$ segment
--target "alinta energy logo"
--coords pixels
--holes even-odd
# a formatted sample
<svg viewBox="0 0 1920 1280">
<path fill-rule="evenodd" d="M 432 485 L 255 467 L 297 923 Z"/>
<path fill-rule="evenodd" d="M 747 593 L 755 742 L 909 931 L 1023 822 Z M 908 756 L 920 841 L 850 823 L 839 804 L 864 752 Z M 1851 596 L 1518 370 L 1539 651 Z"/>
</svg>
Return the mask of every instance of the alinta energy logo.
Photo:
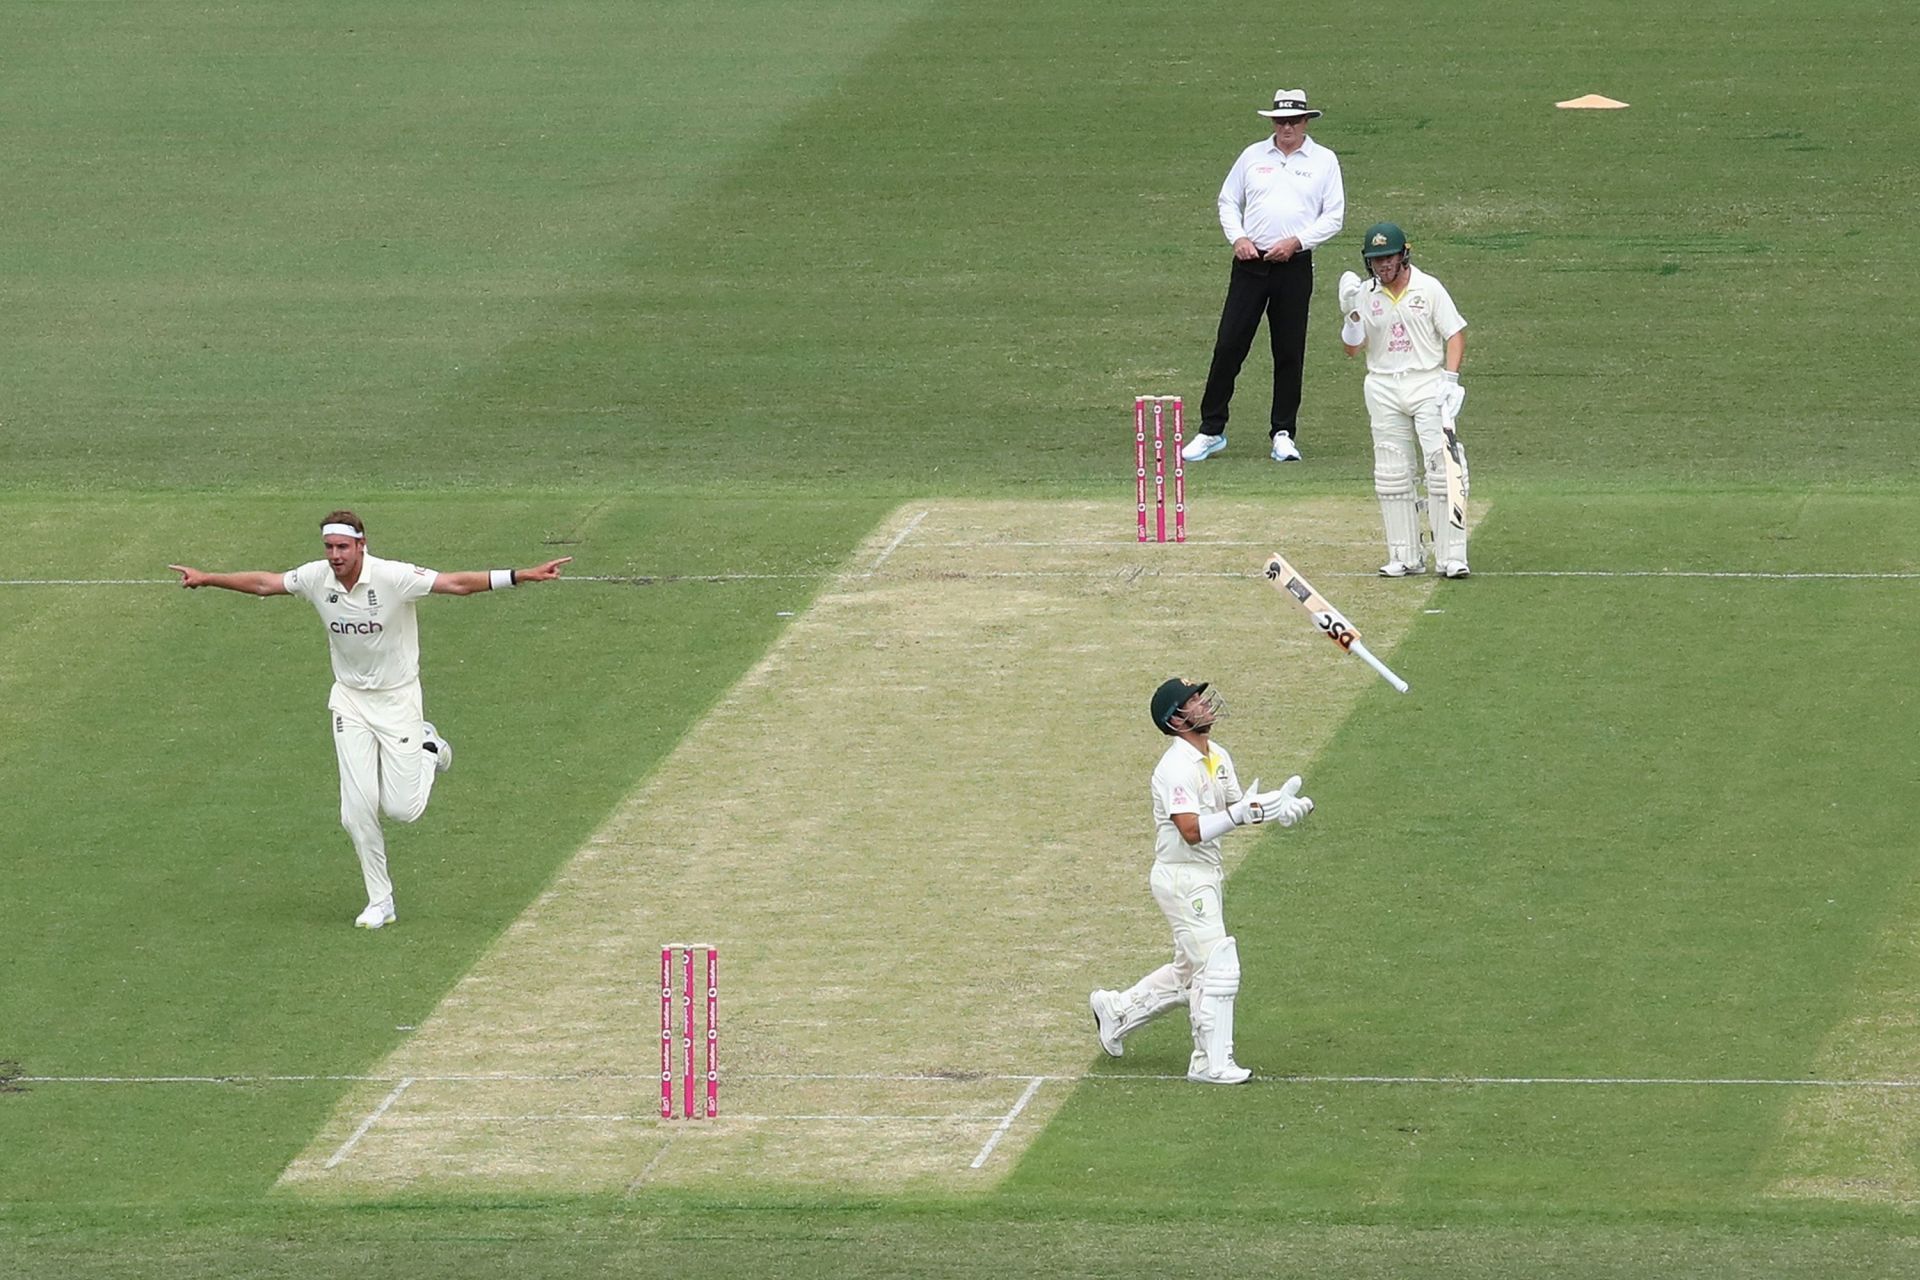
<svg viewBox="0 0 1920 1280">
<path fill-rule="evenodd" d="M 336 634 L 374 635 L 383 631 L 383 625 L 376 621 L 358 621 L 336 620 L 329 623 L 329 630 Z"/>
</svg>

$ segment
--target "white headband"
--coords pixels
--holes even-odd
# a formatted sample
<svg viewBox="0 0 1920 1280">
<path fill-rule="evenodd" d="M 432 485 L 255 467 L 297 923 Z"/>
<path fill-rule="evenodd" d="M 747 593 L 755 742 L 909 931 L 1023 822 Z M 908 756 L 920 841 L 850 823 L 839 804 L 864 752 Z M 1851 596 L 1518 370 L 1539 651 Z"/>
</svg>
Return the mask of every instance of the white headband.
<svg viewBox="0 0 1920 1280">
<path fill-rule="evenodd" d="M 322 526 L 321 530 L 323 537 L 330 535 L 340 535 L 359 540 L 364 540 L 365 536 L 363 532 L 343 523 L 327 523 Z"/>
</svg>

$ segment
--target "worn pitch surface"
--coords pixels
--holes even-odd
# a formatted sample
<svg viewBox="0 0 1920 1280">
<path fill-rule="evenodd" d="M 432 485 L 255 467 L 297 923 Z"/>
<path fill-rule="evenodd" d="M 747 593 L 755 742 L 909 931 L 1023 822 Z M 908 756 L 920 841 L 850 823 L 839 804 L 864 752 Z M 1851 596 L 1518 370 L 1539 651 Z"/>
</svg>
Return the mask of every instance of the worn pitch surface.
<svg viewBox="0 0 1920 1280">
<path fill-rule="evenodd" d="M 1362 663 L 1340 653 L 1258 575 L 1266 554 L 1280 549 L 1355 621 L 1385 660 L 1434 589 L 1430 580 L 1378 581 L 1377 509 L 1370 500 L 1203 504 L 1186 545 L 1137 545 L 1128 505 L 1054 502 L 928 502 L 896 510 L 765 657 L 643 782 L 407 1042 L 350 1094 L 281 1180 L 304 1190 L 361 1195 L 408 1187 L 600 1189 L 793 1184 L 873 1191 L 991 1186 L 1097 1057 L 1085 1001 L 1092 986 L 1123 984 L 1160 962 L 1170 944 L 1144 883 L 1151 859 L 1147 778 L 1164 744 L 1145 719 L 1151 687 L 1171 673 L 1215 680 L 1231 704 L 1220 734 L 1247 781 L 1305 773 L 1355 698 L 1396 696 Z M 718 1121 L 659 1121 L 659 944 L 686 938 L 720 945 L 722 1094 Z M 1230 857 L 1288 857 L 1285 834 L 1270 828 L 1229 840 Z M 1178 1074 L 1185 1063 L 1129 1060 L 1141 1074 Z"/>
</svg>

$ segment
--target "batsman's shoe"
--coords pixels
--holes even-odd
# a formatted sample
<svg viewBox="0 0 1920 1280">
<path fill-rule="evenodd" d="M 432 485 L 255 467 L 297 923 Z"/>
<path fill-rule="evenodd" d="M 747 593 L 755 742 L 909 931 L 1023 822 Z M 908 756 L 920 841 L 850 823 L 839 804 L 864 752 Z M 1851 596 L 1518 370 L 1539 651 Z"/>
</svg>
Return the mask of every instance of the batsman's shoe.
<svg viewBox="0 0 1920 1280">
<path fill-rule="evenodd" d="M 1290 433 L 1285 430 L 1272 434 L 1270 457 L 1275 462 L 1296 462 L 1302 460 L 1302 456 Z"/>
<path fill-rule="evenodd" d="M 1422 575 L 1425 571 L 1424 561 L 1412 563 L 1394 560 L 1382 565 L 1378 570 L 1379 576 L 1390 578 L 1399 578 Z"/>
<path fill-rule="evenodd" d="M 1470 570 L 1467 562 L 1461 559 L 1447 560 L 1440 568 L 1441 577 L 1452 579 L 1463 579 L 1470 576 Z"/>
<path fill-rule="evenodd" d="M 1089 1004 L 1094 1018 L 1097 1038 L 1104 1052 L 1115 1059 L 1124 1055 L 1121 1037 L 1122 1016 L 1117 1004 L 1116 993 L 1110 990 L 1100 989 L 1092 992 L 1089 998 Z"/>
<path fill-rule="evenodd" d="M 1202 433 L 1197 435 L 1182 449 L 1181 458 L 1187 462 L 1196 462 L 1204 460 L 1224 450 L 1227 442 L 1225 433 L 1215 435 Z"/>
<path fill-rule="evenodd" d="M 378 929 L 395 922 L 396 917 L 391 898 L 379 903 L 370 903 L 355 919 L 355 926 L 359 928 Z"/>
<path fill-rule="evenodd" d="M 1253 1075 L 1250 1069 L 1244 1068 L 1229 1058 L 1218 1071 L 1210 1068 L 1204 1055 L 1196 1054 L 1187 1076 L 1189 1082 L 1216 1085 L 1234 1085 L 1246 1083 Z"/>
<path fill-rule="evenodd" d="M 450 769 L 453 756 L 451 745 L 439 735 L 432 722 L 423 722 L 423 749 L 434 755 L 434 767 L 437 773 L 445 773 Z"/>
</svg>

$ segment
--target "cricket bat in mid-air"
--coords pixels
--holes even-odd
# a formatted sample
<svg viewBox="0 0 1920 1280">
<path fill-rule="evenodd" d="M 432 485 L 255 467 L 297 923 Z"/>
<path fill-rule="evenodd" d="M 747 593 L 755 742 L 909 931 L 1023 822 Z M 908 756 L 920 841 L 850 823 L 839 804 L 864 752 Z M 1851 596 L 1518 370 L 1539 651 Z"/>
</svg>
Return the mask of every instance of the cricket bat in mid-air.
<svg viewBox="0 0 1920 1280">
<path fill-rule="evenodd" d="M 1279 553 L 1273 553 L 1265 565 L 1264 577 L 1276 589 L 1293 597 L 1308 614 L 1318 628 L 1342 649 L 1362 659 L 1399 692 L 1408 693 L 1409 686 L 1366 648 L 1357 630 L 1343 614 L 1322 596 Z"/>
<path fill-rule="evenodd" d="M 1457 437 L 1454 419 L 1443 417 L 1442 422 L 1446 443 L 1444 451 L 1444 470 L 1449 523 L 1455 529 L 1464 531 L 1466 527 L 1467 490 L 1464 451 Z"/>
</svg>

